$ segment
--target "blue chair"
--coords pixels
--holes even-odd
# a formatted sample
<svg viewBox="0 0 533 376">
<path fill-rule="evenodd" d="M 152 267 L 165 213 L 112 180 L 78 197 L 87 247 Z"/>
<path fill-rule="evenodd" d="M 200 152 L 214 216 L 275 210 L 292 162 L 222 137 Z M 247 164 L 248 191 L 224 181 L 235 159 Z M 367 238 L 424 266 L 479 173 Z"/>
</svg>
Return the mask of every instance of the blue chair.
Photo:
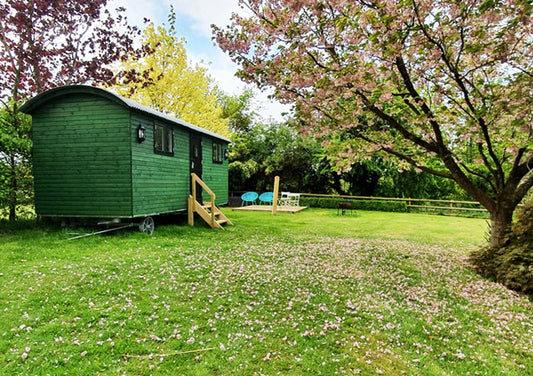
<svg viewBox="0 0 533 376">
<path fill-rule="evenodd" d="M 264 192 L 259 196 L 259 200 L 260 204 L 264 203 L 268 205 L 272 205 L 273 201 L 273 192 Z"/>
<path fill-rule="evenodd" d="M 249 204 L 254 205 L 256 204 L 256 201 L 258 197 L 258 193 L 254 192 L 245 192 L 241 197 L 242 202 L 241 205 L 242 206 L 249 203 Z"/>
</svg>

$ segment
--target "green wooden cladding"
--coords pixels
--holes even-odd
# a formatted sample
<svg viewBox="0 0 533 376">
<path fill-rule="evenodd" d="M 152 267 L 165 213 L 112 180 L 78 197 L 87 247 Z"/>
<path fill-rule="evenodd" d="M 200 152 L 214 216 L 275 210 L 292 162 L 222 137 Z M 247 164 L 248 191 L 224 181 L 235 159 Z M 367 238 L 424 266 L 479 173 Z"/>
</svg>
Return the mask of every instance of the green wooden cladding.
<svg viewBox="0 0 533 376">
<path fill-rule="evenodd" d="M 50 90 L 32 99 L 21 108 L 33 116 L 35 206 L 37 214 L 43 216 L 133 218 L 185 210 L 190 189 L 189 137 L 192 132 L 202 134 L 203 166 L 203 179 L 217 195 L 216 203 L 220 205 L 228 202 L 228 170 L 227 159 L 221 164 L 212 162 L 212 142 L 223 143 L 226 148 L 229 140 L 154 111 L 101 89 L 85 86 L 68 86 Z M 174 142 L 174 156 L 155 154 L 153 135 L 154 123 L 172 126 Z M 140 144 L 137 139 L 137 129 L 140 124 L 145 128 L 146 140 Z"/>
<path fill-rule="evenodd" d="M 204 138 L 202 148 L 203 168 L 202 179 L 213 191 L 216 195 L 215 205 L 219 205 L 228 203 L 228 161 L 224 160 L 222 164 L 213 162 L 213 157 L 212 146 L 215 139 L 209 138 Z M 227 144 L 223 146 L 227 149 Z M 221 143 L 217 139 L 216 142 Z"/>
</svg>

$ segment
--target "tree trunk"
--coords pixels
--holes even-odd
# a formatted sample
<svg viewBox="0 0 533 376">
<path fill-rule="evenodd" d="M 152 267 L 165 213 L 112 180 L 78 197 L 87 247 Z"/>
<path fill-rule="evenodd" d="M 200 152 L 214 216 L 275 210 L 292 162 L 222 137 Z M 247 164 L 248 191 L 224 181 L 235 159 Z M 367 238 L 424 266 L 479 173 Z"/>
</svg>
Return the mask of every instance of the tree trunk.
<svg viewBox="0 0 533 376">
<path fill-rule="evenodd" d="M 9 221 L 15 221 L 17 216 L 16 217 L 17 195 L 18 185 L 16 172 L 16 163 L 15 156 L 11 155 L 10 161 L 11 165 L 10 168 L 11 170 L 9 186 L 9 200 L 8 204 L 9 208 Z"/>
<path fill-rule="evenodd" d="M 508 240 L 508 236 L 511 231 L 512 220 L 515 207 L 507 203 L 499 205 L 494 211 L 490 213 L 491 224 L 490 231 L 490 243 L 492 246 L 496 246 L 504 244 Z"/>
</svg>

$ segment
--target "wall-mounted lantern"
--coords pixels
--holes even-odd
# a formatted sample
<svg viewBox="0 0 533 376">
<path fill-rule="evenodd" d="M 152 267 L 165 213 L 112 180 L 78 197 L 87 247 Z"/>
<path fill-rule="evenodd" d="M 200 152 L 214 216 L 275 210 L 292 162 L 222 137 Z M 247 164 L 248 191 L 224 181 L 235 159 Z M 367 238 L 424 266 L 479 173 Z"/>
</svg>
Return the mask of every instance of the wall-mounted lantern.
<svg viewBox="0 0 533 376">
<path fill-rule="evenodd" d="M 140 123 L 137 129 L 137 139 L 139 143 L 142 143 L 146 138 L 145 131 L 145 127 L 141 124 Z"/>
<path fill-rule="evenodd" d="M 227 160 L 229 156 L 229 153 L 227 147 L 224 151 L 224 159 Z"/>
</svg>

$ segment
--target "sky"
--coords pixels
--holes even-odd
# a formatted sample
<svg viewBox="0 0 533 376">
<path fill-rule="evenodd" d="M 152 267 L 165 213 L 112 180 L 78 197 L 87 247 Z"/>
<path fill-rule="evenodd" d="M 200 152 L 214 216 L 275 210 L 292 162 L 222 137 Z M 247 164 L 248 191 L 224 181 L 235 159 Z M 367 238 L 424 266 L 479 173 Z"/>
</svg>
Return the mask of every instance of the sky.
<svg viewBox="0 0 533 376">
<path fill-rule="evenodd" d="M 167 22 L 167 18 L 172 4 L 176 15 L 177 30 L 180 37 L 184 37 L 187 42 L 185 46 L 189 59 L 194 63 L 201 63 L 206 66 L 210 74 L 225 93 L 232 95 L 238 95 L 248 86 L 235 76 L 238 66 L 213 42 L 211 27 L 212 23 L 222 28 L 229 24 L 232 12 L 242 13 L 243 11 L 238 4 L 238 0 L 131 0 L 110 0 L 109 6 L 115 8 L 121 6 L 125 8 L 129 24 L 137 26 L 142 30 L 145 26 L 143 19 L 147 18 L 157 26 Z M 258 89 L 254 88 L 256 102 L 254 110 L 260 114 L 262 118 L 266 120 L 270 118 L 281 122 L 284 118 L 281 114 L 288 111 L 289 107 L 267 99 L 267 93 L 261 93 Z"/>
</svg>

